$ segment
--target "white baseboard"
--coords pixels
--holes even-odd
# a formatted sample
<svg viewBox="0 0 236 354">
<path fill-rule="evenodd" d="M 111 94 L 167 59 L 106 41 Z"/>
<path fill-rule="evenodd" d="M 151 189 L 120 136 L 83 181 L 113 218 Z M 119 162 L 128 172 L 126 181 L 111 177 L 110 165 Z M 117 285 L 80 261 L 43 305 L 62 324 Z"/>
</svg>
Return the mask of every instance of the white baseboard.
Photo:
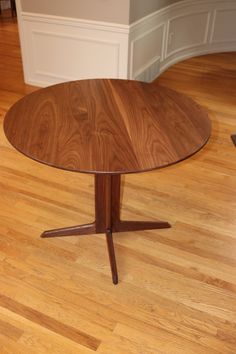
<svg viewBox="0 0 236 354">
<path fill-rule="evenodd" d="M 109 23 L 21 12 L 21 0 L 16 0 L 25 79 L 27 83 L 39 86 L 46 86 L 65 81 L 89 78 L 116 78 L 141 80 L 149 82 L 153 80 L 162 72 L 175 63 L 187 58 L 198 55 L 216 52 L 236 51 L 236 28 L 235 24 L 236 12 L 236 0 L 183 0 L 169 6 L 151 14 L 131 25 L 122 25 Z"/>
</svg>

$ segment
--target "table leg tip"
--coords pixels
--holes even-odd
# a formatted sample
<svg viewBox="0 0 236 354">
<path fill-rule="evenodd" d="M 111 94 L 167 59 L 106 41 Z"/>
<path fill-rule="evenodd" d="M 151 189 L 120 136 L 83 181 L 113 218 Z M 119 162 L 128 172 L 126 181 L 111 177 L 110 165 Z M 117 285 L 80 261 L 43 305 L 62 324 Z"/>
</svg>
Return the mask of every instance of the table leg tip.
<svg viewBox="0 0 236 354">
<path fill-rule="evenodd" d="M 113 276 L 112 279 L 114 285 L 117 285 L 118 283 L 118 276 Z"/>
<path fill-rule="evenodd" d="M 49 231 L 44 231 L 40 236 L 40 238 L 51 238 L 55 236 L 58 236 L 53 234 Z"/>
<path fill-rule="evenodd" d="M 54 237 L 54 235 L 49 231 L 44 231 L 40 236 L 40 238 L 47 238 Z"/>
</svg>

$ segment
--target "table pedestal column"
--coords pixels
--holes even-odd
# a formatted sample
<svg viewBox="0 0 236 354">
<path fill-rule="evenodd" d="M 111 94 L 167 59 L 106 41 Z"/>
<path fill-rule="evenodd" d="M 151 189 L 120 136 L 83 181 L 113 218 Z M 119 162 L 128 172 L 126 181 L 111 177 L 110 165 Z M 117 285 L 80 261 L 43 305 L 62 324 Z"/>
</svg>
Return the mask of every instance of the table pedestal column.
<svg viewBox="0 0 236 354">
<path fill-rule="evenodd" d="M 42 238 L 78 235 L 97 234 L 102 233 L 106 234 L 106 238 L 113 281 L 114 285 L 118 283 L 118 278 L 112 232 L 119 232 L 145 230 L 168 228 L 172 227 L 168 222 L 160 221 L 148 222 L 150 221 L 120 221 L 120 175 L 98 174 L 95 177 L 95 223 L 81 225 L 45 231 L 41 236 Z"/>
</svg>

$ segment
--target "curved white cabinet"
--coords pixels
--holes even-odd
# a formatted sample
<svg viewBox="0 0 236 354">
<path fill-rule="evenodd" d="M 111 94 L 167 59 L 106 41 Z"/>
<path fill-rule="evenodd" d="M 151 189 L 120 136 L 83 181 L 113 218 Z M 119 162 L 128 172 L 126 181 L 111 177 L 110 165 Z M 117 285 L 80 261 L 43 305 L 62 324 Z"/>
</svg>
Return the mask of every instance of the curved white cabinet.
<svg viewBox="0 0 236 354">
<path fill-rule="evenodd" d="M 130 25 L 119 24 L 46 15 L 26 12 L 22 12 L 19 0 L 17 0 L 18 13 L 25 82 L 39 86 L 45 86 L 64 81 L 77 79 L 102 77 L 127 78 L 147 81 L 151 81 L 167 68 L 173 64 L 186 58 L 202 54 L 236 50 L 236 0 L 186 0 L 180 1 L 149 15 Z"/>
</svg>

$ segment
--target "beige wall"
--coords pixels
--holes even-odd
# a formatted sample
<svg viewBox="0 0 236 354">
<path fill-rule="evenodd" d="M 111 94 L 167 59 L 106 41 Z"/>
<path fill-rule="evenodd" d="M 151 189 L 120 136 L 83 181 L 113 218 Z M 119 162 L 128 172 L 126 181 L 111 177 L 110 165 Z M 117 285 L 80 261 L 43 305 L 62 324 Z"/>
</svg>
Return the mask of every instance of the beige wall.
<svg viewBox="0 0 236 354">
<path fill-rule="evenodd" d="M 132 23 L 147 15 L 173 3 L 180 1 L 181 0 L 20 0 L 22 5 L 22 10 L 26 12 L 40 13 L 59 16 L 70 17 L 117 23 L 126 24 Z"/>
<path fill-rule="evenodd" d="M 21 0 L 22 10 L 26 12 L 41 13 L 45 14 L 61 16 L 78 18 L 117 23 L 125 24 L 129 24 L 129 8 L 130 0 Z"/>
<path fill-rule="evenodd" d="M 176 2 L 178 2 L 181 0 L 130 0 L 130 23 L 132 23 L 147 15 L 160 9 Z"/>
</svg>

